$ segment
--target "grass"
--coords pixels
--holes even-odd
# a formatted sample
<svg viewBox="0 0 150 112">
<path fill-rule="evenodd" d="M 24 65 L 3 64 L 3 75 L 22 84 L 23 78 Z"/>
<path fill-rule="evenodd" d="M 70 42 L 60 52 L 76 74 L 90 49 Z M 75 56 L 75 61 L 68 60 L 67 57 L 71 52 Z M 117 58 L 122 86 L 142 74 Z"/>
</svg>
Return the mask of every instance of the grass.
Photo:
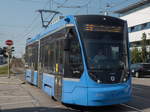
<svg viewBox="0 0 150 112">
<path fill-rule="evenodd" d="M 7 74 L 8 74 L 8 66 L 7 65 L 5 66 L 0 67 L 0 75 L 4 74 L 2 75 Z"/>
</svg>

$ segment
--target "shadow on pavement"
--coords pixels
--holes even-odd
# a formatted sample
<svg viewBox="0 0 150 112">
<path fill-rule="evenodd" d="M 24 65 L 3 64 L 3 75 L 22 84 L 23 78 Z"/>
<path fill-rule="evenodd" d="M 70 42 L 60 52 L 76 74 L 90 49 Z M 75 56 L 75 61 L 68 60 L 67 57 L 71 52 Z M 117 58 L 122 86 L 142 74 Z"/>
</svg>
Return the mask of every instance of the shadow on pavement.
<svg viewBox="0 0 150 112">
<path fill-rule="evenodd" d="M 68 108 L 52 108 L 42 107 L 38 107 L 22 108 L 15 109 L 1 110 L 0 112 L 127 112 L 125 111 L 130 112 L 130 111 L 134 112 L 133 109 L 126 108 L 121 106 L 122 105 L 115 105 L 113 106 L 97 107 L 83 107 L 85 108 L 81 107 L 75 107 L 71 108 L 72 106 Z"/>
<path fill-rule="evenodd" d="M 73 111 L 68 109 L 54 108 L 40 107 L 32 107 L 28 108 L 23 108 L 13 109 L 3 110 L 0 112 L 73 112 Z M 74 112 L 75 112 L 75 111 L 74 110 Z"/>
</svg>

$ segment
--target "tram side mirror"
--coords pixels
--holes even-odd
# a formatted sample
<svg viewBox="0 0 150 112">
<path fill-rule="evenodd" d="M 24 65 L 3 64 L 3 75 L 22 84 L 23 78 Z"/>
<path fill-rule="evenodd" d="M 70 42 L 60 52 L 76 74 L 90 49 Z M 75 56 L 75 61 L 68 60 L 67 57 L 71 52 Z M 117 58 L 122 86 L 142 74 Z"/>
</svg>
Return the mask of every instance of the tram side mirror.
<svg viewBox="0 0 150 112">
<path fill-rule="evenodd" d="M 72 39 L 67 38 L 65 39 L 64 40 L 64 51 L 69 51 L 70 49 L 70 40 Z"/>
</svg>

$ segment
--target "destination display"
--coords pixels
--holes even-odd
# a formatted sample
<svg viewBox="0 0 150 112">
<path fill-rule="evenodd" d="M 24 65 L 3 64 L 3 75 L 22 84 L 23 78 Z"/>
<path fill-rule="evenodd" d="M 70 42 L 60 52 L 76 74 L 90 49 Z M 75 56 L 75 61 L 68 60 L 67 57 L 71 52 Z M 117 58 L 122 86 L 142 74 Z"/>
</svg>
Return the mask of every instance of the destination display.
<svg viewBox="0 0 150 112">
<path fill-rule="evenodd" d="M 118 33 L 122 32 L 122 27 L 118 26 L 108 26 L 104 25 L 106 26 L 102 25 L 89 24 L 85 24 L 84 29 L 85 31 L 94 32 L 113 32 Z"/>
</svg>

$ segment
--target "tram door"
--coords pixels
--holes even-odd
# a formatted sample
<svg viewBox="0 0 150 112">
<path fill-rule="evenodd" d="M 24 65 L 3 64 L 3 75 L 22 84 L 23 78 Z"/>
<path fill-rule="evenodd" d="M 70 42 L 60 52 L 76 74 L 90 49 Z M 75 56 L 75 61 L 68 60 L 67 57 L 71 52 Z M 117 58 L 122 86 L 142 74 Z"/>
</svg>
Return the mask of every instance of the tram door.
<svg viewBox="0 0 150 112">
<path fill-rule="evenodd" d="M 62 75 L 60 74 L 56 74 L 55 77 L 55 98 L 59 101 L 61 101 L 62 93 Z M 57 65 L 56 64 L 56 66 L 57 66 Z"/>
<path fill-rule="evenodd" d="M 55 44 L 55 52 L 56 50 L 55 55 L 56 59 L 55 70 L 55 78 L 54 93 L 56 95 L 54 95 L 57 100 L 60 101 L 61 101 L 62 93 L 62 80 L 63 76 L 64 72 L 63 74 L 64 70 L 63 61 L 64 59 L 63 58 L 64 56 L 63 49 L 62 45 L 63 47 L 63 41 L 62 40 L 58 40 Z"/>
</svg>

